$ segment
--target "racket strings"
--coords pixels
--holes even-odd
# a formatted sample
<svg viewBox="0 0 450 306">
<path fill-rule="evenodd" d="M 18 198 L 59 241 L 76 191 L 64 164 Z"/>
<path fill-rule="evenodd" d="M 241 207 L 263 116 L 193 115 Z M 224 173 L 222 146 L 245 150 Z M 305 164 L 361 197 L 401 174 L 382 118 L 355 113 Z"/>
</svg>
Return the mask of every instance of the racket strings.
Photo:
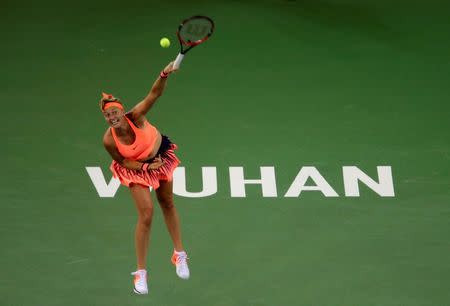
<svg viewBox="0 0 450 306">
<path fill-rule="evenodd" d="M 188 44 L 195 43 L 201 41 L 205 39 L 212 34 L 213 26 L 208 20 L 199 19 L 195 19 L 187 22 L 181 27 L 179 34 L 184 43 Z"/>
</svg>

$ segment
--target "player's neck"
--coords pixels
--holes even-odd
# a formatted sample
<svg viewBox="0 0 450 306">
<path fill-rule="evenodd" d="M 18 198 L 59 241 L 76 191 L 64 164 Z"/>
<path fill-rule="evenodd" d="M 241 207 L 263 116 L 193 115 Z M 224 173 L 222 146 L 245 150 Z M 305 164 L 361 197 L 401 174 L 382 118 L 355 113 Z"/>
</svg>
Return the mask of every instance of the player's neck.
<svg viewBox="0 0 450 306">
<path fill-rule="evenodd" d="M 117 135 L 125 135 L 129 134 L 132 130 L 132 129 L 128 122 L 125 120 L 121 125 L 115 128 L 114 129 Z"/>
</svg>

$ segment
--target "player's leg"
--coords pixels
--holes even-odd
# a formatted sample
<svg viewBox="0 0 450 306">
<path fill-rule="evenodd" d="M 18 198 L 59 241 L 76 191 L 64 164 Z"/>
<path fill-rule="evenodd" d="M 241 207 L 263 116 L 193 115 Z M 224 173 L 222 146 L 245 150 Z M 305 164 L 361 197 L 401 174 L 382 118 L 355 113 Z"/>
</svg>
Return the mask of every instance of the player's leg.
<svg viewBox="0 0 450 306">
<path fill-rule="evenodd" d="M 172 181 L 160 181 L 160 187 L 156 191 L 157 198 L 160 206 L 162 210 L 167 228 L 171 237 L 176 251 L 182 251 L 183 247 L 181 237 L 180 223 L 178 214 L 175 205 L 174 207 L 173 193 L 172 189 L 173 185 Z"/>
<path fill-rule="evenodd" d="M 156 193 L 158 201 L 163 213 L 166 225 L 173 242 L 174 248 L 174 252 L 172 257 L 172 261 L 176 266 L 176 271 L 178 276 L 183 279 L 188 279 L 190 274 L 187 263 L 187 255 L 184 250 L 181 238 L 181 233 L 179 217 L 175 205 L 174 207 L 173 192 L 173 181 L 160 181 L 160 187 L 156 189 Z"/>
<path fill-rule="evenodd" d="M 153 205 L 150 194 L 149 188 L 138 184 L 134 184 L 129 188 L 137 210 L 138 216 L 135 231 L 135 246 L 137 262 L 137 271 L 132 274 L 135 275 L 135 292 L 141 294 L 146 294 L 148 291 L 147 287 L 146 264 L 150 233 L 153 214 Z"/>
</svg>

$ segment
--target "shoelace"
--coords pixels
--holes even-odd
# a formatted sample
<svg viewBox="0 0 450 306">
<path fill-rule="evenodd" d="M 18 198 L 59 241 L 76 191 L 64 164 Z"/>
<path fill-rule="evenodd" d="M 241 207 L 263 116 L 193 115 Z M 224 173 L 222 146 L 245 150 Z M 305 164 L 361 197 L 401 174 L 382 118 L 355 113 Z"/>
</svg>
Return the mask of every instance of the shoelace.
<svg viewBox="0 0 450 306">
<path fill-rule="evenodd" d="M 183 266 L 183 267 L 187 265 L 187 258 L 188 260 L 187 254 L 182 254 L 178 255 L 176 259 L 176 263 Z"/>
</svg>

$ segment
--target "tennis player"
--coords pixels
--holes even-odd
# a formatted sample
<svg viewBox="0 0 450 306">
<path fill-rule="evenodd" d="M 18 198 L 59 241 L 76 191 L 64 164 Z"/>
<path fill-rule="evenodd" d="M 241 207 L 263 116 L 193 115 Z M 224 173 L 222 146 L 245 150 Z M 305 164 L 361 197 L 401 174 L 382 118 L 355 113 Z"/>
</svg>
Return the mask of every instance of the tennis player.
<svg viewBox="0 0 450 306">
<path fill-rule="evenodd" d="M 153 205 L 150 193 L 149 186 L 155 190 L 157 199 L 162 210 L 167 228 L 173 242 L 174 248 L 171 260 L 176 267 L 176 274 L 183 279 L 188 279 L 190 274 L 187 262 L 187 255 L 184 250 L 181 238 L 179 218 L 174 204 L 172 176 L 174 170 L 180 162 L 174 152 L 177 148 L 176 144 L 172 143 L 167 136 L 161 134 L 157 128 L 147 121 L 145 116 L 156 101 L 163 93 L 169 74 L 174 71 L 173 62 L 170 62 L 161 72 L 146 97 L 129 111 L 125 112 L 123 105 L 115 96 L 103 93 L 100 103 L 100 108 L 109 127 L 103 137 L 103 143 L 113 160 L 110 168 L 114 176 L 119 179 L 121 183 L 129 188 L 137 210 L 138 216 L 135 231 L 135 248 L 137 260 L 137 269 L 134 273 L 134 292 L 138 294 L 148 294 L 146 261 L 153 213 Z"/>
</svg>

